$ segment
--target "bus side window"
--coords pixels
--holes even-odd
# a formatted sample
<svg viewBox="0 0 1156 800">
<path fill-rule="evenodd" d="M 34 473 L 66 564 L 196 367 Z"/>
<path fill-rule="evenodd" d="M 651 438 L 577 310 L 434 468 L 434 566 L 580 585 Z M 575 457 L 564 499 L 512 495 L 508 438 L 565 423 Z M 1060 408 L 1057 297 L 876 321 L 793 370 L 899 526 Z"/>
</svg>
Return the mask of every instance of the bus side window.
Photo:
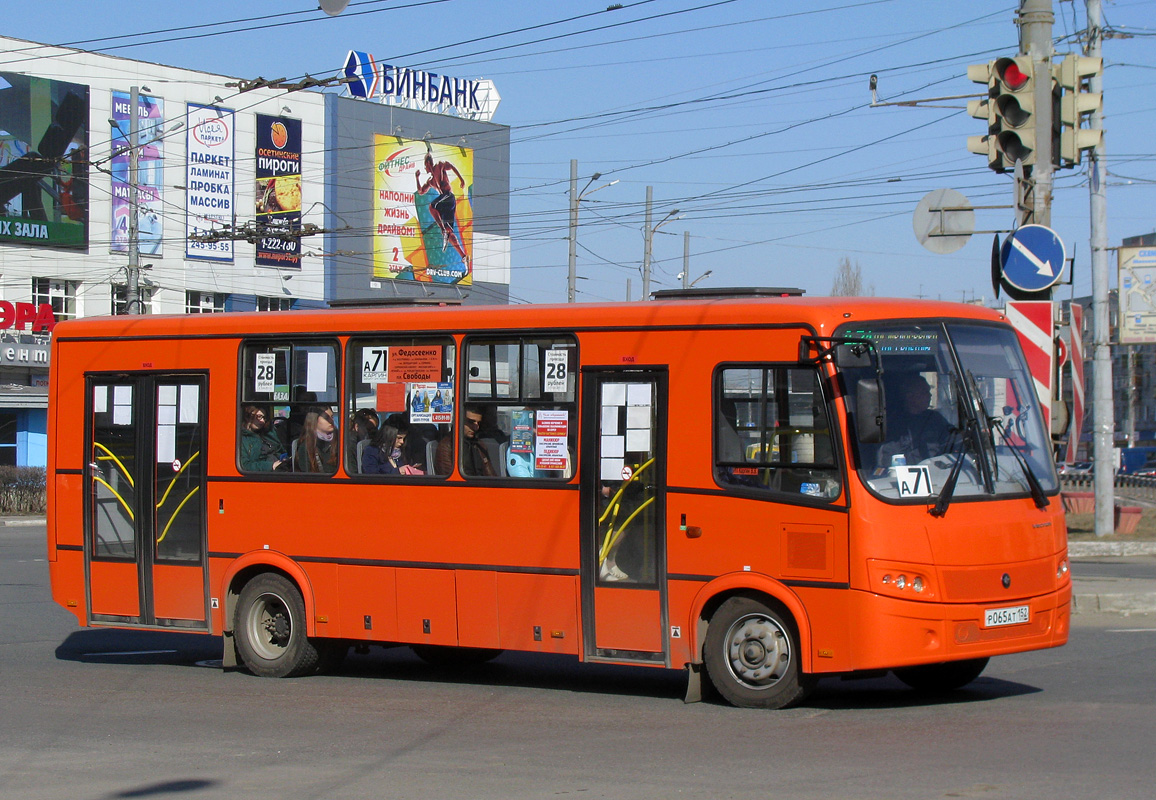
<svg viewBox="0 0 1156 800">
<path fill-rule="evenodd" d="M 238 412 L 238 464 L 241 472 L 267 475 L 309 472 L 325 475 L 336 474 L 340 444 L 337 379 L 340 366 L 338 345 L 334 341 L 296 340 L 272 342 L 246 342 L 242 348 L 242 371 Z"/>
<path fill-rule="evenodd" d="M 576 397 L 577 343 L 571 336 L 524 336 L 493 338 L 471 337 L 467 343 L 467 394 L 459 445 L 459 463 L 465 475 L 546 480 L 568 480 L 574 474 L 577 428 L 577 402 Z M 478 420 L 477 432 L 468 431 L 466 420 L 471 416 Z"/>
<path fill-rule="evenodd" d="M 812 368 L 761 366 L 729 366 L 717 372 L 715 398 L 714 452 L 716 481 L 723 486 L 798 496 L 803 495 L 829 501 L 838 498 L 841 492 L 840 476 L 832 444 L 831 427 L 817 372 Z"/>
<path fill-rule="evenodd" d="M 345 447 L 345 465 L 347 473 L 373 479 L 445 474 L 452 470 L 452 436 L 455 400 L 454 372 L 457 349 L 450 337 L 379 336 L 351 338 L 347 348 L 346 418 L 351 420 L 372 415 L 380 421 L 377 426 L 358 426 L 358 431 L 351 431 Z M 446 473 L 439 472 L 436 459 L 439 443 L 447 438 Z"/>
</svg>

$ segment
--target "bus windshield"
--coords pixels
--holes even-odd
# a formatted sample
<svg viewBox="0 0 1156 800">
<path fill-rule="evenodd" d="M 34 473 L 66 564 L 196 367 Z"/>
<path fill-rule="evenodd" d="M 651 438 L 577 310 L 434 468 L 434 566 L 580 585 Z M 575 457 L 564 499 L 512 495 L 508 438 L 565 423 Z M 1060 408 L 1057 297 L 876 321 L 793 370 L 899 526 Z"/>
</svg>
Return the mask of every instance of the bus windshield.
<svg viewBox="0 0 1156 800">
<path fill-rule="evenodd" d="M 1035 480 L 1044 493 L 1056 491 L 1058 482 L 1034 384 L 1013 330 L 983 324 L 929 322 L 846 327 L 839 332 L 842 337 L 872 341 L 883 373 L 866 366 L 844 369 L 849 410 L 854 413 L 860 387 L 881 381 L 886 424 L 882 442 L 858 444 L 858 471 L 865 485 L 885 499 L 927 501 L 946 491 L 953 499 L 1027 494 Z"/>
</svg>

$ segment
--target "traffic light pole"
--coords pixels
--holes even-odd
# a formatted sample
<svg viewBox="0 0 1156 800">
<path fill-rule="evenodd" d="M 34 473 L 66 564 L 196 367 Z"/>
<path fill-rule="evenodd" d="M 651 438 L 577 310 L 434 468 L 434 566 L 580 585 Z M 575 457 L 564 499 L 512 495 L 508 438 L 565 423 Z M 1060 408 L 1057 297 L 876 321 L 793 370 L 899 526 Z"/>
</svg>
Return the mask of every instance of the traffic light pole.
<svg viewBox="0 0 1156 800">
<path fill-rule="evenodd" d="M 1053 53 L 1052 30 L 1054 19 L 1051 0 L 1022 0 L 1019 11 L 1020 37 L 1020 54 L 1032 58 L 1033 119 L 1035 132 L 1035 162 L 1030 179 L 1033 184 L 1031 195 L 1032 223 L 1049 226 L 1052 197 L 1053 151 L 1053 119 L 1051 58 Z"/>
<path fill-rule="evenodd" d="M 1093 326 L 1093 380 L 1092 405 L 1095 508 L 1094 528 L 1097 538 L 1114 533 L 1114 406 L 1112 394 L 1112 365 L 1109 341 L 1109 277 L 1106 196 L 1102 168 L 1105 148 L 1101 140 L 1090 153 L 1090 218 Z M 1100 0 L 1086 0 L 1088 35 L 1085 55 L 1101 58 L 1102 24 Z M 1090 91 L 1102 92 L 1102 77 L 1098 71 L 1090 77 Z M 1102 109 L 1096 108 L 1092 116 L 1092 128 L 1102 129 Z"/>
</svg>

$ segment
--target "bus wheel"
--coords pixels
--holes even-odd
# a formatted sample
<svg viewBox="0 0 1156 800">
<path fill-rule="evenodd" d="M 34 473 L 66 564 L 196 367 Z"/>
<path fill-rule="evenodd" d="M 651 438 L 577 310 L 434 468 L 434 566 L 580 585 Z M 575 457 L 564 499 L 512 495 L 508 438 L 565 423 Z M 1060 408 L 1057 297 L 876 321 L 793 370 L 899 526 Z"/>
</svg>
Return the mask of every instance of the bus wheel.
<svg viewBox="0 0 1156 800">
<path fill-rule="evenodd" d="M 913 689 L 928 693 L 942 693 L 960 688 L 974 681 L 983 671 L 988 663 L 988 658 L 974 659 L 896 669 L 894 673 L 898 679 Z"/>
<path fill-rule="evenodd" d="M 415 644 L 410 647 L 420 659 L 433 666 L 440 667 L 467 667 L 479 665 L 491 661 L 504 651 L 497 649 Z"/>
<path fill-rule="evenodd" d="M 315 672 L 319 662 L 319 650 L 306 636 L 304 603 L 299 591 L 288 579 L 276 573 L 263 573 L 250 580 L 241 591 L 237 605 L 234 625 L 237 648 L 246 667 L 254 674 L 263 677 L 294 677 Z"/>
<path fill-rule="evenodd" d="M 801 673 L 796 633 L 789 617 L 782 616 L 762 603 L 745 597 L 733 597 L 722 604 L 711 618 L 705 643 L 704 660 L 713 685 L 727 701 L 738 707 L 776 709 L 788 707 L 802 701 L 813 687 L 813 681 Z"/>
</svg>

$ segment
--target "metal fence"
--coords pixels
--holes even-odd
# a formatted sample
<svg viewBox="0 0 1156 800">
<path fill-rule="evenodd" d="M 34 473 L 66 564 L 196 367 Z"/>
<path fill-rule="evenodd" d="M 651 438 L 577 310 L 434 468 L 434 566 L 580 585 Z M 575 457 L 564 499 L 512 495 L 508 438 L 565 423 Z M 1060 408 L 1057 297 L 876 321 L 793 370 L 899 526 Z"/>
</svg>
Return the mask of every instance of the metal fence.
<svg viewBox="0 0 1156 800">
<path fill-rule="evenodd" d="M 1124 474 L 1115 476 L 1114 481 L 1115 493 L 1118 497 L 1156 503 L 1156 476 L 1141 476 Z M 1093 492 L 1094 475 L 1061 475 L 1061 491 L 1066 492 Z"/>
</svg>

